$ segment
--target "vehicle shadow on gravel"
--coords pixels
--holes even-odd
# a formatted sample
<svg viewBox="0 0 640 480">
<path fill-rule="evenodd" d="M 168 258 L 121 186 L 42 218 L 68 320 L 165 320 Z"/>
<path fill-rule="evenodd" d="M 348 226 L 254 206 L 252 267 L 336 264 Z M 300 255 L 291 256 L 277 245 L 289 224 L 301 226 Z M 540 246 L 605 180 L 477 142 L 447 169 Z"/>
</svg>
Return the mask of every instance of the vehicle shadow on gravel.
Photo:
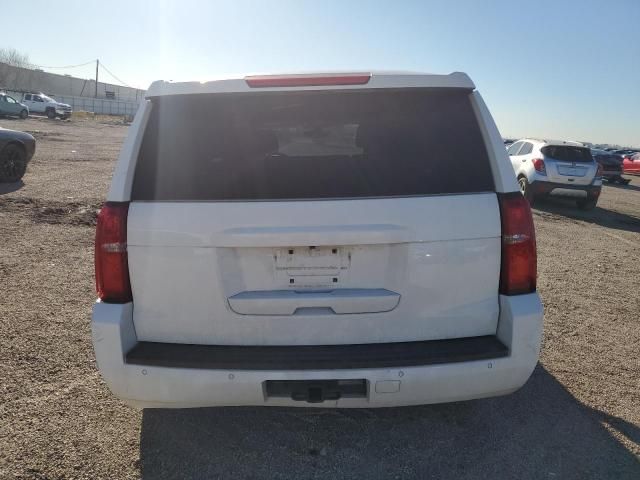
<svg viewBox="0 0 640 480">
<path fill-rule="evenodd" d="M 574 201 L 562 199 L 542 199 L 535 202 L 534 211 L 534 221 L 536 214 L 551 220 L 557 219 L 564 220 L 563 217 L 595 224 L 608 228 L 633 232 L 640 233 L 640 218 L 636 217 L 597 206 L 592 211 L 584 211 L 577 208 Z"/>
<path fill-rule="evenodd" d="M 640 191 L 640 186 L 630 184 L 624 185 L 609 183 L 608 182 L 606 186 L 618 189 L 628 190 L 635 191 Z"/>
<path fill-rule="evenodd" d="M 21 180 L 20 180 L 16 182 L 6 183 L 0 183 L 0 195 L 5 194 L 11 193 L 19 190 L 25 185 L 23 181 Z"/>
<path fill-rule="evenodd" d="M 279 478 L 352 478 L 356 479 L 393 478 L 508 478 L 533 479 L 640 478 L 640 461 L 604 428 L 603 421 L 636 443 L 640 432 L 638 427 L 583 406 L 542 366 L 538 366 L 531 379 L 521 390 L 510 396 L 450 404 L 390 409 L 349 410 L 239 407 L 233 408 L 178 410 L 144 410 L 141 431 L 141 472 L 144 479 L 171 478 L 223 478 L 246 479 Z"/>
</svg>

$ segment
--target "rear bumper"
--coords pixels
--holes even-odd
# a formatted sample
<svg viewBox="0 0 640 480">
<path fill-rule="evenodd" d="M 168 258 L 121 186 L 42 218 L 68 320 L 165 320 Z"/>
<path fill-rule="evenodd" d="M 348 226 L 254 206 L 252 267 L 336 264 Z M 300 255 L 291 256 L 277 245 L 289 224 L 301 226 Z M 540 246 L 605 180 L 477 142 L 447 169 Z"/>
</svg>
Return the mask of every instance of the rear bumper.
<svg viewBox="0 0 640 480">
<path fill-rule="evenodd" d="M 535 181 L 531 184 L 535 195 L 549 195 L 582 198 L 598 198 L 600 194 L 602 186 L 602 181 L 600 178 L 589 185 L 576 185 L 543 181 Z"/>
<path fill-rule="evenodd" d="M 388 368 L 401 368 L 500 358 L 508 355 L 508 348 L 495 336 L 481 336 L 465 338 L 411 342 L 360 344 L 293 346 L 243 346 L 197 345 L 145 342 L 139 342 L 125 356 L 125 363 L 134 365 L 177 368 L 215 370 L 264 370 L 268 371 L 345 370 Z"/>
<path fill-rule="evenodd" d="M 208 364 L 170 363 L 185 346 L 174 349 L 172 354 L 162 355 L 162 349 L 149 351 L 142 342 L 137 341 L 132 320 L 132 304 L 119 305 L 96 303 L 93 312 L 92 327 L 94 348 L 99 369 L 113 393 L 130 405 L 138 407 L 190 407 L 240 405 L 347 407 L 385 407 L 458 401 L 507 394 L 519 389 L 528 379 L 537 363 L 541 339 L 543 310 L 537 294 L 508 297 L 500 296 L 501 314 L 497 334 L 494 340 L 481 357 L 445 357 L 453 353 L 441 350 L 437 360 L 406 360 L 406 367 L 391 360 L 381 364 L 379 358 L 370 364 L 354 363 L 342 369 L 328 363 L 320 369 L 311 365 L 286 369 L 281 365 L 274 364 L 258 368 L 261 364 Z M 344 398 L 311 404 L 286 398 L 266 396 L 265 383 L 270 380 L 342 380 L 365 379 L 368 385 L 366 398 Z M 365 349 L 372 346 L 358 346 Z"/>
</svg>

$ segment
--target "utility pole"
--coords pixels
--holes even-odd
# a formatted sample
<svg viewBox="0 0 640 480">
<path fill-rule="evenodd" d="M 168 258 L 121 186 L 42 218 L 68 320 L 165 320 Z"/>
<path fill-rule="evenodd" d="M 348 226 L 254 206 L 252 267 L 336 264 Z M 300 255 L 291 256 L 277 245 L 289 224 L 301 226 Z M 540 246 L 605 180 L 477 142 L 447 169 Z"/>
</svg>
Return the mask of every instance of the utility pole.
<svg viewBox="0 0 640 480">
<path fill-rule="evenodd" d="M 96 63 L 96 69 L 95 88 L 95 98 L 99 97 L 98 96 L 98 73 L 99 61 L 97 58 Z"/>
</svg>

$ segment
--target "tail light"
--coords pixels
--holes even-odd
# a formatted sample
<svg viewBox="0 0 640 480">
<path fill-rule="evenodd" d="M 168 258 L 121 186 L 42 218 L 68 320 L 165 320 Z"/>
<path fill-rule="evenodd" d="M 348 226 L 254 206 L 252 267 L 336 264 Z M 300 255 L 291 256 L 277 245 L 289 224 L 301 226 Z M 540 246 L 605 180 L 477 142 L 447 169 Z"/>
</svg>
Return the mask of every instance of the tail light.
<svg viewBox="0 0 640 480">
<path fill-rule="evenodd" d="M 504 295 L 515 295 L 536 292 L 537 262 L 535 232 L 529 203 L 520 192 L 512 192 L 503 194 L 498 194 L 500 206 L 502 233 L 502 251 L 500 285 L 500 293 Z"/>
<path fill-rule="evenodd" d="M 99 299 L 108 303 L 126 303 L 132 301 L 132 296 L 128 268 L 127 243 L 127 228 L 128 202 L 106 202 L 103 206 L 98 215 L 95 242 L 95 265 L 96 287 Z"/>
<path fill-rule="evenodd" d="M 602 164 L 598 163 L 596 175 L 596 178 L 601 178 L 603 174 L 603 169 Z"/>
<path fill-rule="evenodd" d="M 358 85 L 367 84 L 371 77 L 371 73 L 346 73 L 344 74 L 326 74 L 322 75 L 312 74 L 275 75 L 253 76 L 248 76 L 244 78 L 249 88 L 278 87 L 326 86 L 341 85 Z"/>
<path fill-rule="evenodd" d="M 537 158 L 532 160 L 532 161 L 535 171 L 543 175 L 546 175 L 546 169 L 545 165 L 544 160 L 540 158 Z"/>
</svg>

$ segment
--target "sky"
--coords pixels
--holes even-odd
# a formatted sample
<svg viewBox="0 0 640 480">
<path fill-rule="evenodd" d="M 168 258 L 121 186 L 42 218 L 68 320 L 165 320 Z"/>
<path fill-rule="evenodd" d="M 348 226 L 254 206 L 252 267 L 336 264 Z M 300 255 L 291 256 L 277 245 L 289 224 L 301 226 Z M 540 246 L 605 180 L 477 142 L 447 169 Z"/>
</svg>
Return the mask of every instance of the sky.
<svg viewBox="0 0 640 480">
<path fill-rule="evenodd" d="M 2 2 L 3 23 L 0 47 L 14 48 L 28 55 L 31 63 L 45 67 L 76 65 L 99 59 L 120 81 L 101 70 L 99 80 L 145 88 L 154 80 L 207 80 L 236 74 L 308 71 L 410 70 L 434 73 L 465 72 L 473 79 L 505 137 L 547 137 L 640 147 L 640 0 L 485 0 L 427 0 L 415 1 L 315 0 L 229 1 L 163 0 L 55 1 L 22 0 L 18 2 Z M 75 68 L 43 68 L 48 71 L 92 79 L 95 74 L 95 63 Z"/>
</svg>

